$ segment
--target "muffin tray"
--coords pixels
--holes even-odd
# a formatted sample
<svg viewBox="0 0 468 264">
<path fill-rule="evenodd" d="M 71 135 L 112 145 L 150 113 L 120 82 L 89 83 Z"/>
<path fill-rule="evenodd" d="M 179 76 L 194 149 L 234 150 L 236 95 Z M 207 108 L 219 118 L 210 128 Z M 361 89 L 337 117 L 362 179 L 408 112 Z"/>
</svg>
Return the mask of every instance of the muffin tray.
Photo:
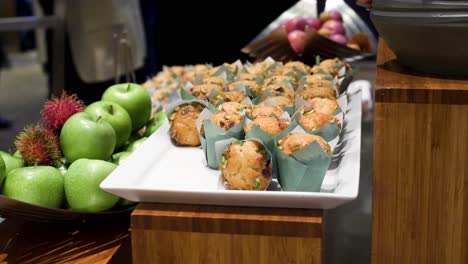
<svg viewBox="0 0 468 264">
<path fill-rule="evenodd" d="M 351 83 L 346 94 L 348 101 L 342 130 L 337 144 L 333 151 L 331 163 L 324 180 L 321 192 L 290 192 L 282 191 L 276 181 L 272 182 L 267 191 L 243 191 L 225 190 L 219 171 L 211 169 L 207 166 L 202 148 L 176 147 L 171 141 L 169 135 L 169 123 L 165 124 L 146 140 L 132 155 L 101 183 L 100 187 L 109 192 L 127 199 L 138 202 L 182 203 L 195 204 L 207 204 L 233 206 L 247 206 L 326 209 L 333 208 L 355 199 L 358 195 L 360 164 L 361 122 L 361 91 L 358 85 Z"/>
</svg>

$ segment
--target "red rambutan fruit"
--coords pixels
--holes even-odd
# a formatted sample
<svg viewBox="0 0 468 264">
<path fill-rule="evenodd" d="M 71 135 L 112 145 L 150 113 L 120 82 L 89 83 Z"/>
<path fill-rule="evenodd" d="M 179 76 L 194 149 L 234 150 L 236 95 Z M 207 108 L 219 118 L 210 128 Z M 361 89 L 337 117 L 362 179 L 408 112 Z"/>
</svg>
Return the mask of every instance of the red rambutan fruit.
<svg viewBox="0 0 468 264">
<path fill-rule="evenodd" d="M 17 136 L 15 143 L 16 146 L 23 158 L 27 166 L 38 165 L 55 165 L 59 162 L 62 155 L 61 152 L 58 138 L 53 132 L 39 125 L 27 127 Z"/>
<path fill-rule="evenodd" d="M 60 133 L 61 129 L 66 121 L 74 114 L 83 111 L 85 107 L 83 102 L 75 94 L 71 95 L 64 94 L 59 98 L 53 98 L 47 101 L 44 105 L 41 111 L 42 120 L 46 128 L 52 131 L 57 135 Z"/>
</svg>

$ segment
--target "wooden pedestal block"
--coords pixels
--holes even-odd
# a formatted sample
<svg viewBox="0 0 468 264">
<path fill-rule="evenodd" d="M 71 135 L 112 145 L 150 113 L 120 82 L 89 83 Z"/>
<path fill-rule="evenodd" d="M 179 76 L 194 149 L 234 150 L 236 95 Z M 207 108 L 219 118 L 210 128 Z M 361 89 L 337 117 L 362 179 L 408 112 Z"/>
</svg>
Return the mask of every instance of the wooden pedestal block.
<svg viewBox="0 0 468 264">
<path fill-rule="evenodd" d="M 457 263 L 464 264 L 468 263 L 468 80 L 457 80 L 416 74 L 398 65 L 391 51 L 382 40 L 379 47 L 376 92 L 374 144 L 373 214 L 372 239 L 372 264 Z"/>
<path fill-rule="evenodd" d="M 168 204 L 143 204 L 139 205 L 132 215 L 131 221 L 132 231 L 132 247 L 133 263 L 255 263 L 259 264 L 286 263 L 307 263 L 320 264 L 322 257 L 322 210 L 290 209 L 235 207 Z"/>
</svg>

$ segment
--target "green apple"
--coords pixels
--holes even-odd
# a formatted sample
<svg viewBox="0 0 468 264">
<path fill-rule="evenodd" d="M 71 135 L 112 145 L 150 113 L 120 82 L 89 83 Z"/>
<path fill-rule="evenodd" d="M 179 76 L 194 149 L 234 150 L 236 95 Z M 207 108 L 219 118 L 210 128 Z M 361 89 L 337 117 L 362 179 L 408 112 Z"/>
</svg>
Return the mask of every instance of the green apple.
<svg viewBox="0 0 468 264">
<path fill-rule="evenodd" d="M 134 205 L 137 203 L 123 198 L 121 198 L 118 202 L 116 206 L 118 207 L 122 207 L 123 208 L 128 207 L 132 205 Z"/>
<path fill-rule="evenodd" d="M 100 212 L 110 209 L 115 206 L 119 199 L 120 198 L 100 189 L 99 184 L 118 166 L 107 161 L 88 159 L 79 159 L 71 164 L 67 172 L 64 177 L 66 198 L 69 205 L 72 210 L 87 212 Z"/>
<path fill-rule="evenodd" d="M 154 115 L 146 125 L 145 131 L 143 135 L 143 136 L 148 137 L 152 134 L 160 127 L 165 123 L 166 119 L 167 119 L 166 114 L 164 111 L 160 111 Z"/>
<path fill-rule="evenodd" d="M 131 155 L 131 152 L 124 151 L 122 152 L 118 152 L 120 153 L 113 154 L 112 159 L 113 157 L 113 163 L 119 165 L 127 158 Z"/>
<path fill-rule="evenodd" d="M 61 149 L 65 157 L 68 162 L 73 162 L 81 158 L 108 160 L 111 156 L 114 150 L 116 142 L 116 136 L 114 130 L 111 125 L 100 117 L 95 117 L 88 113 L 84 112 L 80 112 L 70 117 L 65 123 L 61 131 L 60 136 Z"/>
<path fill-rule="evenodd" d="M 12 155 L 6 152 L 2 151 L 0 151 L 0 155 L 3 159 L 5 163 L 6 168 L 6 172 L 7 174 L 14 169 L 19 168 L 24 166 L 24 162 L 22 158 L 19 158 Z"/>
<path fill-rule="evenodd" d="M 122 106 L 129 114 L 131 118 L 132 122 L 132 130 L 135 131 L 140 129 L 147 123 L 150 118 L 152 109 L 152 105 L 151 98 L 148 92 L 141 86 L 137 84 L 131 83 L 124 83 L 120 84 L 117 84 L 110 87 L 105 91 L 102 97 L 102 101 L 107 101 L 114 102 Z"/>
<path fill-rule="evenodd" d="M 5 162 L 4 161 L 1 155 L 0 157 L 0 187 L 1 187 L 3 182 L 5 179 L 7 175 Z"/>
<path fill-rule="evenodd" d="M 68 166 L 70 165 L 66 159 L 67 158 L 62 157 L 60 160 L 60 163 L 56 165 L 56 167 L 60 172 L 62 175 L 63 176 L 65 175 L 67 170 L 68 170 Z"/>
<path fill-rule="evenodd" d="M 116 103 L 112 102 L 102 101 L 97 102 L 93 103 L 86 108 L 85 111 L 86 112 L 97 118 L 100 116 L 112 126 L 116 135 L 116 149 L 121 148 L 125 144 L 129 137 L 132 131 L 132 121 L 127 111 L 122 107 Z"/>
<path fill-rule="evenodd" d="M 135 141 L 143 137 L 142 136 L 139 132 L 140 131 L 136 131 L 132 133 L 127 141 L 125 145 L 127 146 L 134 142 Z"/>
<path fill-rule="evenodd" d="M 21 158 L 23 158 L 19 150 L 16 150 L 13 155 L 15 157 L 23 159 Z"/>
<path fill-rule="evenodd" d="M 62 204 L 64 196 L 64 182 L 63 177 L 56 168 L 49 166 L 35 166 L 31 167 L 24 167 L 15 169 L 9 173 L 4 185 L 3 191 L 5 196 L 18 200 L 29 203 L 42 206 L 54 208 L 59 208 Z"/>
<path fill-rule="evenodd" d="M 127 146 L 126 151 L 128 152 L 132 152 L 136 149 L 145 141 L 146 141 L 147 138 L 145 137 L 143 137 L 133 142 L 129 145 Z"/>
<path fill-rule="evenodd" d="M 57 168 L 63 177 L 66 173 L 67 171 L 67 168 L 65 164 L 62 164 L 58 167 Z"/>
</svg>

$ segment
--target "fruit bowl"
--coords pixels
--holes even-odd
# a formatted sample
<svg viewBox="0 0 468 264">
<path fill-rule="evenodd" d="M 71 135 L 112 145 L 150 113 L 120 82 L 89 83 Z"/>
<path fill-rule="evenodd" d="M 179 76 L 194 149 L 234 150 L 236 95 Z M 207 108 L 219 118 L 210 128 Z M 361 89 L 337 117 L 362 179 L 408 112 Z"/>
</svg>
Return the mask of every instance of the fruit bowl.
<svg viewBox="0 0 468 264">
<path fill-rule="evenodd" d="M 310 65 L 315 65 L 317 55 L 325 59 L 338 57 L 339 58 L 344 58 L 350 61 L 372 56 L 372 53 L 351 48 L 331 40 L 317 33 L 316 31 L 306 28 L 304 32 L 304 52 L 301 54 L 297 54 L 291 47 L 288 40 L 288 34 L 284 28 L 279 28 L 268 35 L 249 44 L 249 45 L 242 49 L 242 51 L 259 60 L 262 60 L 269 57 L 279 61 L 283 61 L 298 60 Z"/>
<path fill-rule="evenodd" d="M 115 221 L 119 219 L 128 218 L 135 206 L 120 208 L 116 210 L 97 213 L 80 212 L 63 209 L 57 209 L 34 205 L 9 198 L 3 195 L 0 195 L 0 216 L 6 218 L 14 218 L 24 220 L 39 222 L 64 223 L 81 222 L 86 222 L 109 221 L 107 220 Z"/>
<path fill-rule="evenodd" d="M 75 95 L 64 94 L 59 98 L 52 98 L 46 102 L 41 110 L 41 119 L 38 124 L 26 127 L 16 136 L 14 153 L 0 151 L 0 216 L 45 222 L 83 222 L 111 220 L 121 217 L 128 218 L 135 204 L 99 189 L 99 184 L 116 168 L 145 140 L 142 129 L 146 130 L 146 123 L 151 122 L 151 98 L 144 88 L 135 83 L 114 84 L 106 90 L 101 100 L 87 106 Z M 148 123 L 154 127 L 157 123 Z"/>
<path fill-rule="evenodd" d="M 382 37 L 395 53 L 398 60 L 404 65 L 418 71 L 435 74 L 454 76 L 467 77 L 468 57 L 466 50 L 466 44 L 468 41 L 468 20 L 466 16 L 467 9 L 450 10 L 448 12 L 447 7 L 442 8 L 437 5 L 426 5 L 413 8 L 387 5 L 381 0 L 381 5 L 377 5 L 372 9 L 371 17 L 377 29 Z"/>
<path fill-rule="evenodd" d="M 345 59 L 351 61 L 370 56 L 375 52 L 375 41 L 369 29 L 358 15 L 344 3 L 337 3 L 336 9 L 329 9 L 316 16 L 309 14 L 305 16 L 298 15 L 288 18 L 282 16 L 269 25 L 262 33 L 241 50 L 245 53 L 260 60 L 270 57 L 279 61 L 299 60 L 310 65 L 314 65 L 316 56 L 326 59 L 337 58 Z M 296 14 L 292 11 L 290 15 Z"/>
</svg>

